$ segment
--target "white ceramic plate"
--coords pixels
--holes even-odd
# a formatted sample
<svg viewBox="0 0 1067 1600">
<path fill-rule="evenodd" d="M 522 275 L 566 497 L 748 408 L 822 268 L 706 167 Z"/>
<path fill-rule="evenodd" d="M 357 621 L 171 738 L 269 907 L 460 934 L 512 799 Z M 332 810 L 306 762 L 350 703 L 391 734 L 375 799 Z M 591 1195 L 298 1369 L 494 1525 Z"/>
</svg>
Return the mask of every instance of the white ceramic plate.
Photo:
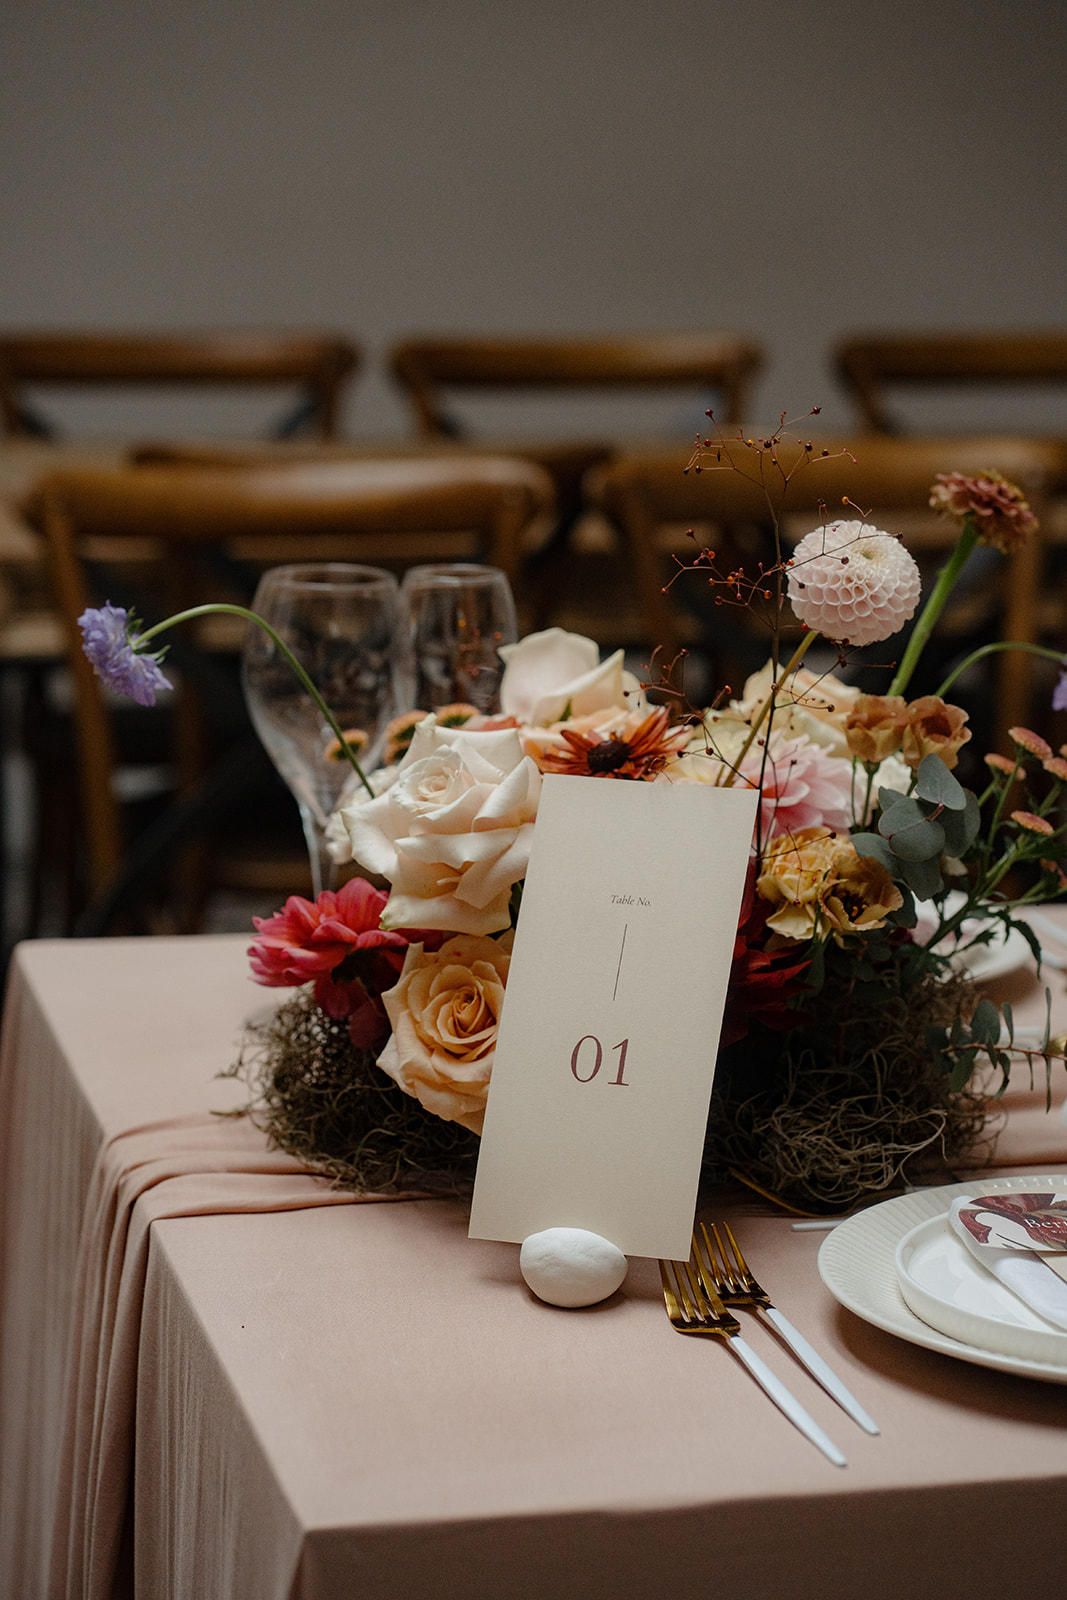
<svg viewBox="0 0 1067 1600">
<path fill-rule="evenodd" d="M 900 1240 L 895 1255 L 897 1275 L 904 1300 L 921 1321 L 962 1342 L 1008 1356 L 1067 1366 L 1067 1332 L 1055 1330 L 978 1262 L 948 1224 L 947 1217 L 938 1216 L 917 1225 Z"/>
<path fill-rule="evenodd" d="M 944 1333 L 923 1321 L 906 1303 L 897 1274 L 896 1253 L 901 1241 L 922 1223 L 945 1217 L 952 1200 L 959 1195 L 979 1195 L 1003 1191 L 1053 1190 L 1067 1193 L 1067 1175 L 1031 1175 L 1007 1178 L 985 1178 L 902 1196 L 875 1206 L 838 1225 L 823 1242 L 817 1259 L 821 1278 L 839 1302 L 866 1321 L 908 1341 L 976 1364 L 1067 1385 L 1067 1359 L 1052 1361 L 994 1351 Z"/>
</svg>

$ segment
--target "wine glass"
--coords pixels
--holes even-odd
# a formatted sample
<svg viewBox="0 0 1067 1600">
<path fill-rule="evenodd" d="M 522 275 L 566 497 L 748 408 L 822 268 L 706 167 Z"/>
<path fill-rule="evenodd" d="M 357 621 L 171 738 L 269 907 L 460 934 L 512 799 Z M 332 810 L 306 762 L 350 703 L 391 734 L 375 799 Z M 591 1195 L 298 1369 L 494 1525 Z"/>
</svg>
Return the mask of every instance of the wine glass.
<svg viewBox="0 0 1067 1600">
<path fill-rule="evenodd" d="M 345 563 L 312 563 L 268 569 L 258 585 L 252 609 L 274 628 L 312 679 L 343 733 L 359 731 L 364 742 L 353 740 L 361 767 L 368 773 L 378 761 L 387 725 L 398 705 L 394 679 L 398 585 L 392 574 L 381 569 Z M 250 623 L 243 651 L 242 674 L 245 696 L 253 724 L 272 761 L 298 802 L 308 848 L 315 896 L 335 882 L 336 868 L 325 846 L 324 832 L 330 815 L 359 782 L 348 760 L 337 752 L 334 732 L 268 633 Z"/>
<path fill-rule="evenodd" d="M 439 563 L 414 567 L 407 572 L 400 587 L 398 651 L 405 706 L 431 711 L 456 703 L 472 704 L 480 713 L 491 714 L 500 710 L 499 692 L 504 663 L 498 653 L 499 645 L 516 642 L 518 634 L 514 601 L 506 574 L 497 568 L 467 563 Z"/>
</svg>

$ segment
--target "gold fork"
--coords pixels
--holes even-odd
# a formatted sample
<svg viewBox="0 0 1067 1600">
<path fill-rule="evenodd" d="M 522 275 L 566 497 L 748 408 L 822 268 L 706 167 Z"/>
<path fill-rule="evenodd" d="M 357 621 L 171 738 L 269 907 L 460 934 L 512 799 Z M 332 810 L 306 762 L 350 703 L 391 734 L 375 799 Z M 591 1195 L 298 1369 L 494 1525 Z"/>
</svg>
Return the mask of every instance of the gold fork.
<svg viewBox="0 0 1067 1600">
<path fill-rule="evenodd" d="M 713 1290 L 725 1305 L 751 1308 L 765 1317 L 810 1374 L 865 1431 L 876 1436 L 881 1431 L 857 1400 L 803 1335 L 774 1305 L 769 1296 L 754 1277 L 728 1224 L 722 1224 L 729 1249 L 724 1243 L 717 1224 L 712 1224 L 710 1234 L 703 1223 L 694 1234 L 694 1256 L 698 1276 L 705 1291 Z"/>
<path fill-rule="evenodd" d="M 659 1264 L 665 1304 L 672 1326 L 681 1333 L 716 1336 L 726 1344 L 784 1414 L 835 1466 L 846 1466 L 845 1457 L 808 1413 L 740 1335 L 740 1323 L 729 1312 L 713 1289 L 701 1282 L 688 1263 L 661 1260 Z"/>
</svg>

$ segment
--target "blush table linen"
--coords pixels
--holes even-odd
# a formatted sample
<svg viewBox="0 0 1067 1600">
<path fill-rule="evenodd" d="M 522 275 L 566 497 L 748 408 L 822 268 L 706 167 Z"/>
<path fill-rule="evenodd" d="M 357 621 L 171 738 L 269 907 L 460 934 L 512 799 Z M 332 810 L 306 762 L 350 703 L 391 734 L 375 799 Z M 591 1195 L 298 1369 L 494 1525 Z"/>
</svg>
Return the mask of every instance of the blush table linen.
<svg viewBox="0 0 1067 1600">
<path fill-rule="evenodd" d="M 521 1284 L 516 1246 L 467 1239 L 465 1205 L 446 1200 L 354 1205 L 274 1151 L 248 1123 L 210 1118 L 241 1103 L 242 1086 L 215 1076 L 234 1060 L 244 1019 L 270 997 L 249 982 L 242 937 L 46 942 L 19 947 L 9 985 L 0 1073 L 0 1594 L 189 1600 L 573 1600 L 603 1591 L 624 1600 L 725 1590 L 793 1599 L 919 1594 L 941 1600 L 1059 1593 L 1067 1490 L 1067 1388 L 976 1367 L 895 1339 L 836 1305 L 814 1264 L 821 1237 L 734 1193 L 708 1214 L 730 1219 L 762 1282 L 882 1426 L 879 1438 L 864 1435 L 750 1317 L 744 1331 L 847 1455 L 848 1470 L 835 1470 L 783 1419 L 718 1343 L 679 1338 L 666 1322 L 655 1261 L 634 1260 L 622 1291 L 600 1306 L 572 1312 L 543 1306 Z M 993 1171 L 1067 1171 L 1063 1068 L 1056 1069 L 1053 1113 L 1019 1073 Z M 1018 1022 L 1042 1016 L 1043 988 L 1021 977 L 1010 993 Z M 1050 974 L 1056 1027 L 1067 1023 L 1062 975 Z"/>
</svg>

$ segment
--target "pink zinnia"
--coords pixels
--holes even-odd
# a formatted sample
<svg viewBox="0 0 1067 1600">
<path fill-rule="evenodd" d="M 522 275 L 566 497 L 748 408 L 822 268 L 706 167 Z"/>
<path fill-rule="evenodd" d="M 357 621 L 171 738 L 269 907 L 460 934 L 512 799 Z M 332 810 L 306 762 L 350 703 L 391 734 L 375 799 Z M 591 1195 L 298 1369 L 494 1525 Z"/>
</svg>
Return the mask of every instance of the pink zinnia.
<svg viewBox="0 0 1067 1600">
<path fill-rule="evenodd" d="M 741 763 L 740 774 L 754 787 L 761 787 L 761 827 L 764 840 L 785 832 L 796 833 L 805 828 L 822 827 L 832 831 L 849 829 L 852 818 L 852 775 L 850 762 L 833 756 L 804 736 L 792 737 L 772 734 L 767 752 L 754 747 Z"/>
<path fill-rule="evenodd" d="M 953 515 L 960 519 L 973 518 L 981 543 L 993 546 L 1008 554 L 1019 548 L 1038 529 L 1038 523 L 1019 488 L 997 472 L 986 471 L 973 475 L 959 473 L 939 474 L 931 491 L 930 506 L 936 510 Z"/>
<path fill-rule="evenodd" d="M 373 1045 L 389 1027 L 378 996 L 394 984 L 402 968 L 408 943 L 420 939 L 435 947 L 441 936 L 383 931 L 378 924 L 388 896 L 361 879 L 352 878 L 337 891 L 323 891 L 315 904 L 299 896 L 289 896 L 282 910 L 268 918 L 252 918 L 258 934 L 248 951 L 254 979 L 265 986 L 293 986 L 313 982 L 315 1002 L 332 1018 L 348 1018 L 352 1042 L 360 1047 Z M 348 961 L 349 969 L 339 974 L 338 969 Z"/>
</svg>

